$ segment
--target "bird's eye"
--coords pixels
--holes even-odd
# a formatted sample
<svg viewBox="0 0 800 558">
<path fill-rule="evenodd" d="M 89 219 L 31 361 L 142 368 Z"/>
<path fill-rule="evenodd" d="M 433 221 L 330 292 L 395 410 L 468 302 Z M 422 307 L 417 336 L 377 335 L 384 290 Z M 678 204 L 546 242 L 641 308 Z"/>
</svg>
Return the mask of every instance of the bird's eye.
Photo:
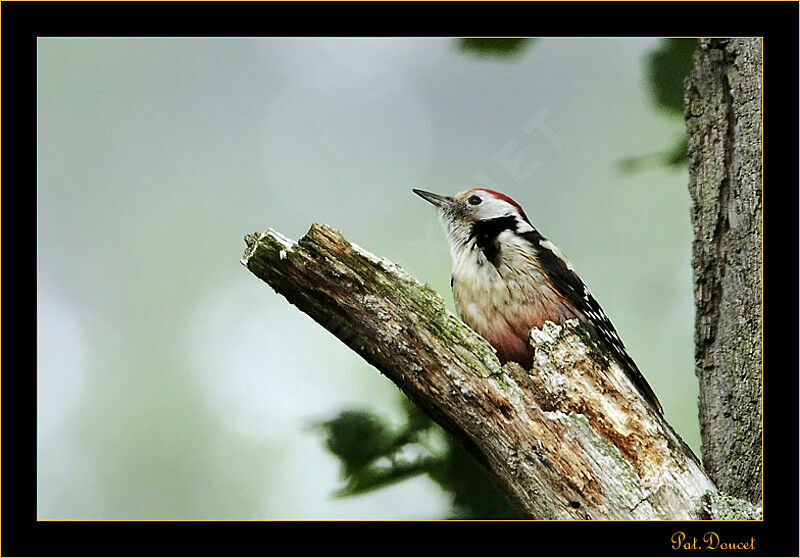
<svg viewBox="0 0 800 558">
<path fill-rule="evenodd" d="M 468 198 L 468 203 L 472 205 L 477 205 L 481 203 L 482 201 L 480 197 L 476 195 L 473 195 Z"/>
</svg>

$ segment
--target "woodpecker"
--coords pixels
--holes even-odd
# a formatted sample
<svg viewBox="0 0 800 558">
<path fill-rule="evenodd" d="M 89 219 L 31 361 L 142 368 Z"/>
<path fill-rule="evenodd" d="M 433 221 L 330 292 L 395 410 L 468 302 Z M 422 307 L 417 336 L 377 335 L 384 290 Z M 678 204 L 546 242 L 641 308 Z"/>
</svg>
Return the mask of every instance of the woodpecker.
<svg viewBox="0 0 800 558">
<path fill-rule="evenodd" d="M 474 188 L 449 197 L 414 189 L 415 193 L 435 206 L 449 242 L 452 262 L 451 285 L 458 313 L 463 321 L 483 337 L 494 347 L 501 362 L 514 361 L 528 369 L 532 366 L 533 350 L 528 341 L 529 332 L 534 327 L 541 327 L 547 319 L 558 324 L 575 317 L 586 325 L 593 340 L 616 360 L 648 402 L 662 415 L 662 408 L 655 394 L 628 353 L 615 329 L 594 297 L 559 248 L 539 233 L 518 203 L 502 193 L 484 188 Z"/>
</svg>

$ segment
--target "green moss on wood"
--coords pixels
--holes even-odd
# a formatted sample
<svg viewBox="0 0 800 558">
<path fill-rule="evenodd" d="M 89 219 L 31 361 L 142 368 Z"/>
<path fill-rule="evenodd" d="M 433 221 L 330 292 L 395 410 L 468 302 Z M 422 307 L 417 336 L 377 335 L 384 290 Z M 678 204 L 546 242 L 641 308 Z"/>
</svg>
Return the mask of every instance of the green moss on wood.
<svg viewBox="0 0 800 558">
<path fill-rule="evenodd" d="M 707 492 L 703 497 L 703 501 L 710 518 L 716 520 L 763 520 L 763 512 L 761 507 L 757 507 L 746 501 L 726 494 L 720 493 Z"/>
</svg>

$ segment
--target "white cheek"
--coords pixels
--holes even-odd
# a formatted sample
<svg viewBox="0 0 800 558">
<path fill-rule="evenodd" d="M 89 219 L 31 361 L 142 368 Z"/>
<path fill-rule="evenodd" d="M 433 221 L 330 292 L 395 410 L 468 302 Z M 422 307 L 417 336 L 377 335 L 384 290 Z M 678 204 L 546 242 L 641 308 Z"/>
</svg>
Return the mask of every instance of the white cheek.
<svg viewBox="0 0 800 558">
<path fill-rule="evenodd" d="M 512 209 L 506 202 L 493 198 L 487 198 L 478 206 L 477 206 L 475 214 L 479 220 L 490 219 L 504 216 L 512 214 Z"/>
</svg>

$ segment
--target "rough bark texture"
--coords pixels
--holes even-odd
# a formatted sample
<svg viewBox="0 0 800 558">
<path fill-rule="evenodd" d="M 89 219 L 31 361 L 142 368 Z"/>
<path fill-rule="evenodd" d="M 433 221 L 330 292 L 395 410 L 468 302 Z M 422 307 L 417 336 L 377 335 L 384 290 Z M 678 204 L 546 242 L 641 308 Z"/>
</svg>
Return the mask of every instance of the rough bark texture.
<svg viewBox="0 0 800 558">
<path fill-rule="evenodd" d="M 393 263 L 362 250 L 325 225 L 314 225 L 306 236 L 296 243 L 271 230 L 246 237 L 248 245 L 242 264 L 317 321 L 397 384 L 412 400 L 454 435 L 482 462 L 513 505 L 527 518 L 554 519 L 672 519 L 709 517 L 708 497 L 717 491 L 689 449 L 662 418 L 653 412 L 618 366 L 598 352 L 577 320 L 558 326 L 551 323 L 530 332 L 535 355 L 533 370 L 527 371 L 512 363 L 501 367 L 490 345 L 446 309 L 442 300 L 431 288 L 418 282 Z"/>
<path fill-rule="evenodd" d="M 696 371 L 700 384 L 699 408 L 704 466 L 721 491 L 755 503 L 761 502 L 762 470 L 762 243 L 761 93 L 762 48 L 761 39 L 702 39 L 695 54 L 693 71 L 685 84 L 685 101 L 690 163 L 690 191 L 693 202 L 692 217 L 695 236 L 693 250 L 696 312 Z"/>
</svg>

